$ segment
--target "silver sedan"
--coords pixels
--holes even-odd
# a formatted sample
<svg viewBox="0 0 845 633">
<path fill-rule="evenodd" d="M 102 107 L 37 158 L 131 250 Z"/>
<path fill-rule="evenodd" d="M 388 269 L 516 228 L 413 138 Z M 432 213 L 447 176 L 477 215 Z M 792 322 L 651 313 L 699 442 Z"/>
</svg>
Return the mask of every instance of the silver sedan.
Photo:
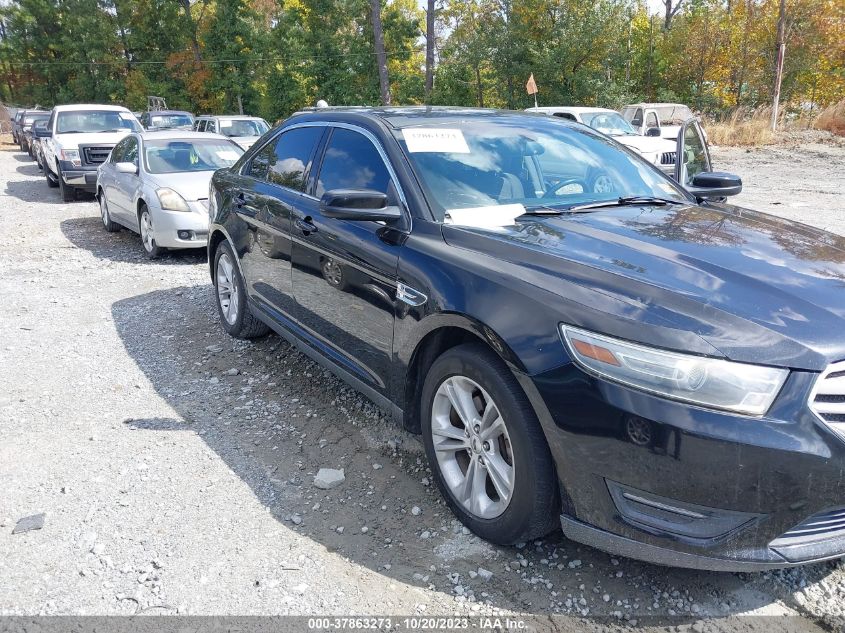
<svg viewBox="0 0 845 633">
<path fill-rule="evenodd" d="M 200 248 L 206 245 L 208 233 L 208 195 L 210 179 L 215 170 L 233 165 L 243 153 L 241 147 L 222 135 L 172 130 L 168 131 L 129 134 L 114 147 L 108 159 L 98 169 L 97 196 L 105 229 L 111 233 L 125 227 L 140 234 L 145 252 L 151 258 L 156 258 L 167 248 Z"/>
</svg>

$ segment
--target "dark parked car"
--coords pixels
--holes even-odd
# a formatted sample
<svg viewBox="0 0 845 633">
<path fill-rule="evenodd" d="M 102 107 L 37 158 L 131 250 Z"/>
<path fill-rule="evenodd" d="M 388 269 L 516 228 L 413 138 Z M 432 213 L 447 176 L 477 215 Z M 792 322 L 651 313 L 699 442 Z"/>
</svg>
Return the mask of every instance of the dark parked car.
<svg viewBox="0 0 845 633">
<path fill-rule="evenodd" d="M 38 122 L 45 123 L 50 119 L 50 112 L 43 112 L 29 113 L 22 118 L 19 134 L 20 142 L 20 147 L 22 151 L 26 151 L 33 159 L 34 157 L 32 146 L 33 140 L 33 133 L 32 129 L 34 124 Z"/>
<path fill-rule="evenodd" d="M 611 552 L 668 565 L 718 570 L 755 570 L 841 557 L 845 546 L 845 239 L 807 226 L 712 201 L 741 190 L 738 177 L 713 172 L 697 123 L 686 124 L 679 134 L 677 183 L 615 141 L 584 126 L 548 117 L 484 110 L 394 108 L 390 109 L 325 109 L 297 114 L 263 137 L 233 167 L 215 172 L 210 199 L 209 261 L 222 325 L 234 338 L 256 337 L 275 330 L 388 410 L 411 431 L 420 432 L 435 479 L 450 508 L 477 535 L 503 545 L 542 536 L 561 524 L 567 537 Z"/>
</svg>

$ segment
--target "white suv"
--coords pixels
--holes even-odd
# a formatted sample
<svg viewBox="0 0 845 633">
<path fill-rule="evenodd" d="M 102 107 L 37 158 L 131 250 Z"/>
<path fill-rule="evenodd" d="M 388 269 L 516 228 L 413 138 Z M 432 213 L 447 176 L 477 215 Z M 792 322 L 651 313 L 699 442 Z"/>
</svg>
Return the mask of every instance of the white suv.
<svg viewBox="0 0 845 633">
<path fill-rule="evenodd" d="M 221 134 L 230 138 L 245 150 L 252 146 L 262 135 L 270 129 L 270 125 L 262 118 L 242 115 L 202 115 L 196 118 L 193 130 Z"/>
<path fill-rule="evenodd" d="M 653 138 L 639 135 L 622 117 L 618 112 L 606 108 L 565 106 L 529 108 L 525 111 L 541 113 L 579 122 L 607 135 L 612 137 L 618 142 L 632 149 L 670 176 L 674 175 L 676 156 L 676 142 L 660 138 Z"/>
<path fill-rule="evenodd" d="M 45 131 L 41 133 L 45 174 L 49 186 L 60 188 L 63 201 L 73 201 L 76 197 L 76 190 L 80 189 L 94 193 L 96 189 L 97 169 L 108 157 L 113 147 L 128 133 L 141 131 L 141 126 L 132 112 L 123 106 L 88 104 L 55 106 Z"/>
</svg>

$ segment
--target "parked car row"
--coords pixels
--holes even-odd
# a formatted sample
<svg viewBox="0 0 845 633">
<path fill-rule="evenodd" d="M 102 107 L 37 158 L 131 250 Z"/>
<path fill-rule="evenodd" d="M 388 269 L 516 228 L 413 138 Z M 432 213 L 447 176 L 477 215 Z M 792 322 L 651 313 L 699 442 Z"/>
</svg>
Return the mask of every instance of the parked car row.
<svg viewBox="0 0 845 633">
<path fill-rule="evenodd" d="M 48 186 L 59 188 L 62 200 L 67 202 L 75 200 L 80 190 L 95 194 L 99 203 L 104 226 L 110 233 L 124 227 L 139 233 L 143 247 L 149 257 L 155 258 L 168 248 L 202 248 L 206 246 L 208 223 L 207 205 L 209 181 L 214 170 L 234 164 L 244 151 L 239 145 L 223 135 L 193 132 L 193 119 L 185 124 L 184 113 L 170 111 L 166 114 L 146 113 L 145 122 L 163 131 L 145 131 L 134 114 L 122 106 L 89 104 L 59 105 L 50 111 L 24 115 L 21 130 L 18 134 L 45 175 Z"/>
<path fill-rule="evenodd" d="M 672 178 L 663 165 L 631 151 L 608 134 L 566 118 L 480 109 L 405 107 L 401 108 L 323 108 L 296 113 L 243 151 L 228 137 L 206 132 L 146 132 L 131 124 L 99 164 L 93 181 L 106 230 L 136 229 L 151 256 L 164 246 L 207 245 L 209 271 L 221 326 L 233 337 L 247 339 L 275 331 L 377 403 L 409 431 L 420 433 L 435 482 L 455 515 L 478 536 L 503 545 L 538 537 L 561 527 L 568 538 L 617 554 L 667 565 L 726 571 L 777 568 L 842 557 L 845 549 L 845 310 L 845 238 L 720 202 L 743 188 L 739 177 L 714 171 L 699 123 L 685 119 L 677 133 Z M 71 148 L 68 138 L 91 128 L 75 110 L 72 129 L 59 126 L 55 109 L 48 125 L 62 160 L 56 169 L 77 173 L 96 140 Z M 86 105 L 104 135 L 113 134 L 110 110 Z"/>
</svg>

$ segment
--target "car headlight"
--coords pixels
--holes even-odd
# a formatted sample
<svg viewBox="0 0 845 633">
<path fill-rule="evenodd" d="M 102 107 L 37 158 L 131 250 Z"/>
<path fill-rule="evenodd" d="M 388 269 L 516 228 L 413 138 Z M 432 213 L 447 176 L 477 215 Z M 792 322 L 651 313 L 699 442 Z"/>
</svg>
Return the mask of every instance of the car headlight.
<svg viewBox="0 0 845 633">
<path fill-rule="evenodd" d="M 175 191 L 169 188 L 161 188 L 156 190 L 156 193 L 160 203 L 161 208 L 167 210 L 188 212 L 190 209 L 187 203 L 183 197 Z"/>
<path fill-rule="evenodd" d="M 661 350 L 602 335 L 565 325 L 560 325 L 563 339 L 573 360 L 587 371 L 595 375 L 668 398 L 696 404 L 701 406 L 751 415 L 762 415 L 768 410 L 781 388 L 789 373 L 788 369 L 774 368 Z"/>
<path fill-rule="evenodd" d="M 80 157 L 79 150 L 75 149 L 62 149 L 60 152 L 61 159 L 64 161 L 70 162 L 72 165 L 77 167 L 81 166 L 81 162 Z"/>
</svg>

